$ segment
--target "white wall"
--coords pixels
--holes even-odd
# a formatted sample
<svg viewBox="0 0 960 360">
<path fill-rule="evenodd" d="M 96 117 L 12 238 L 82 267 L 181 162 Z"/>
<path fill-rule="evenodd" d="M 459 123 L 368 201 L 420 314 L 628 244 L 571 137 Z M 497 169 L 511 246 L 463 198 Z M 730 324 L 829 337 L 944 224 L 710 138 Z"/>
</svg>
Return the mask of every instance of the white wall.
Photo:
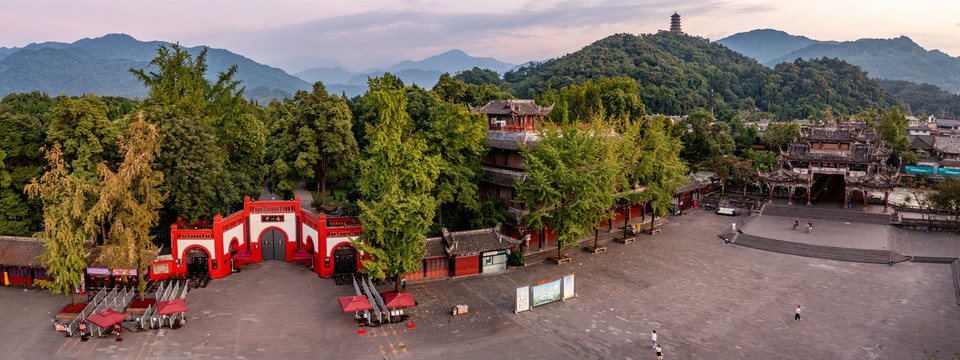
<svg viewBox="0 0 960 360">
<path fill-rule="evenodd" d="M 296 242 L 296 215 L 293 213 L 258 213 L 256 214 L 250 214 L 251 242 L 258 243 L 261 235 L 268 227 L 277 227 L 287 234 L 287 243 Z M 284 222 L 261 222 L 262 216 L 276 216 L 280 215 L 284 216 Z"/>
<path fill-rule="evenodd" d="M 181 259 L 185 259 L 185 253 L 187 249 L 191 246 L 195 245 L 199 245 L 205 248 L 212 259 L 217 259 L 219 254 L 216 254 L 215 249 L 215 244 L 213 239 L 178 239 L 178 251 L 180 252 L 179 257 Z"/>
<path fill-rule="evenodd" d="M 351 239 L 347 237 L 339 237 L 335 238 L 327 238 L 327 247 L 325 252 L 326 256 L 331 256 L 334 249 L 341 244 L 345 242 L 349 244 Z"/>
<path fill-rule="evenodd" d="M 302 225 L 302 235 L 305 241 L 309 235 L 312 243 L 312 247 L 315 251 L 319 250 L 319 242 L 318 238 L 317 231 L 305 225 Z"/>
<path fill-rule="evenodd" d="M 229 252 L 230 250 L 230 244 L 233 238 L 237 238 L 239 246 L 244 247 L 245 243 L 243 231 L 244 227 L 242 223 L 241 224 L 229 230 L 223 232 L 223 247 L 224 251 Z"/>
</svg>

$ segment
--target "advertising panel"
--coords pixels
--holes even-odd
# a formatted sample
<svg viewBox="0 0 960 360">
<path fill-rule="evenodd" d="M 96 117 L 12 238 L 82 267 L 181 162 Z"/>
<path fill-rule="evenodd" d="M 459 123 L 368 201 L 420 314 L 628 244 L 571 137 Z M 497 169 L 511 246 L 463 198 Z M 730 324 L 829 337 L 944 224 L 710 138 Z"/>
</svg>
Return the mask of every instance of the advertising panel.
<svg viewBox="0 0 960 360">
<path fill-rule="evenodd" d="M 523 287 L 517 288 L 517 294 L 516 307 L 515 314 L 523 311 L 530 310 L 529 293 L 529 286 L 525 286 Z"/>
<path fill-rule="evenodd" d="M 563 299 L 567 299 L 575 296 L 574 285 L 574 274 L 570 274 L 563 278 Z"/>
<path fill-rule="evenodd" d="M 556 280 L 533 287 L 533 305 L 534 307 L 555 301 L 561 300 L 561 280 Z"/>
</svg>

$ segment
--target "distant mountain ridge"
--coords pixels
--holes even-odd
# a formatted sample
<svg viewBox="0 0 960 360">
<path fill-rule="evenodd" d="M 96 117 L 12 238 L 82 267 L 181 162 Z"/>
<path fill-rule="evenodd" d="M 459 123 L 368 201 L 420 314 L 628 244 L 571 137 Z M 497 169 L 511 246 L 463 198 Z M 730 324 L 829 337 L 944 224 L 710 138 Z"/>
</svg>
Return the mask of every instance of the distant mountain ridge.
<svg viewBox="0 0 960 360">
<path fill-rule="evenodd" d="M 822 42 L 802 36 L 791 35 L 782 31 L 771 29 L 760 29 L 736 34 L 716 41 L 716 42 L 744 55 L 753 58 L 762 63 L 778 58 L 788 53 L 804 48 L 813 44 Z"/>
<path fill-rule="evenodd" d="M 28 45 L 22 48 L 0 48 L 0 95 L 36 91 L 54 94 L 82 95 L 89 92 L 97 94 L 130 97 L 145 97 L 148 91 L 127 69 L 132 68 L 146 68 L 150 60 L 155 58 L 158 45 L 169 43 L 158 41 L 140 41 L 126 34 L 110 34 L 97 38 L 87 38 L 71 43 L 49 42 Z M 248 58 L 223 49 L 209 48 L 207 56 L 208 77 L 212 79 L 219 72 L 224 71 L 230 66 L 236 64 L 238 69 L 235 79 L 243 81 L 248 97 L 254 100 L 268 100 L 275 96 L 280 98 L 291 95 L 298 90 L 308 89 L 310 84 L 279 69 L 260 64 Z M 204 47 L 198 46 L 185 49 L 195 55 Z M 257 98 L 250 94 L 261 94 Z"/>
<path fill-rule="evenodd" d="M 324 66 L 312 68 L 298 72 L 295 75 L 306 81 L 311 82 L 321 81 L 326 85 L 344 90 L 348 96 L 360 95 L 363 91 L 357 92 L 357 89 L 364 89 L 368 78 L 381 76 L 386 71 L 398 77 L 407 85 L 415 84 L 423 88 L 432 88 L 438 81 L 443 72 L 452 74 L 473 68 L 490 69 L 502 74 L 517 67 L 518 65 L 506 63 L 490 57 L 473 57 L 458 48 L 417 61 L 407 60 L 402 61 L 385 69 L 371 69 L 360 72 L 351 72 L 339 67 Z"/>
<path fill-rule="evenodd" d="M 716 41 L 724 46 L 760 61 L 770 68 L 785 62 L 792 62 L 796 59 L 837 58 L 861 67 L 872 78 L 892 80 L 902 80 L 922 84 L 933 84 L 950 93 L 960 90 L 960 57 L 953 57 L 937 50 L 926 50 L 906 36 L 889 39 L 863 39 L 841 42 L 812 40 L 804 37 L 793 36 L 781 31 L 765 29 L 736 34 Z"/>
</svg>

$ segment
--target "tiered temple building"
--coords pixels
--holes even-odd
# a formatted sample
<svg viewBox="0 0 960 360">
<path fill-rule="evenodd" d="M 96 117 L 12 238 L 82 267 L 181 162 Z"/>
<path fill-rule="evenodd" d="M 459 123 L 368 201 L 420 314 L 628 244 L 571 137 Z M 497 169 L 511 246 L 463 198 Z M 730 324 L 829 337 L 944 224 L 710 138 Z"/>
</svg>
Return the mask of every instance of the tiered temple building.
<svg viewBox="0 0 960 360">
<path fill-rule="evenodd" d="M 760 176 L 770 189 L 771 202 L 775 187 L 785 187 L 789 189 L 788 200 L 791 204 L 794 190 L 800 188 L 805 190 L 808 206 L 811 201 L 811 196 L 827 193 L 842 193 L 845 208 L 850 206 L 851 196 L 860 191 L 865 208 L 870 192 L 884 193 L 884 205 L 886 210 L 889 193 L 900 183 L 900 173 L 885 164 L 893 150 L 885 148 L 876 131 L 868 130 L 865 122 L 843 122 L 838 124 L 814 126 L 801 130 L 802 140 L 789 144 L 787 151 L 781 151 L 778 169 Z"/>
<path fill-rule="evenodd" d="M 682 33 L 681 26 L 681 19 L 680 21 L 681 16 L 677 13 L 675 12 L 671 17 L 671 21 L 670 32 L 673 32 Z"/>
</svg>

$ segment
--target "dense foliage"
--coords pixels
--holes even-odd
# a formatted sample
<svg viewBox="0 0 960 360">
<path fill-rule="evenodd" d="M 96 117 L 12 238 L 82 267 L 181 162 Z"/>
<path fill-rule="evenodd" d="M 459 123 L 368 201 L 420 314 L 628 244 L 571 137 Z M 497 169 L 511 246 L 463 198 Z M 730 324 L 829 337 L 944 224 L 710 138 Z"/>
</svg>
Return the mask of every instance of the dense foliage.
<svg viewBox="0 0 960 360">
<path fill-rule="evenodd" d="M 879 83 L 889 92 L 895 96 L 905 104 L 909 105 L 909 109 L 915 116 L 920 117 L 932 115 L 938 118 L 948 118 L 953 119 L 960 118 L 960 95 L 944 91 L 934 85 L 926 84 L 918 84 L 906 81 L 898 80 L 880 80 Z"/>
<path fill-rule="evenodd" d="M 897 105 L 897 101 L 871 80 L 858 68 L 842 61 L 830 60 L 797 61 L 772 70 L 751 59 L 705 39 L 667 32 L 638 36 L 619 34 L 600 40 L 574 53 L 536 65 L 526 67 L 504 74 L 507 88 L 518 97 L 531 97 L 546 93 L 550 90 L 604 78 L 628 78 L 636 80 L 640 96 L 648 112 L 675 115 L 689 114 L 698 109 L 713 109 L 717 117 L 724 120 L 733 116 L 738 109 L 759 109 L 775 113 L 783 119 L 804 118 L 825 109 L 847 114 L 870 108 L 877 109 Z"/>
</svg>

